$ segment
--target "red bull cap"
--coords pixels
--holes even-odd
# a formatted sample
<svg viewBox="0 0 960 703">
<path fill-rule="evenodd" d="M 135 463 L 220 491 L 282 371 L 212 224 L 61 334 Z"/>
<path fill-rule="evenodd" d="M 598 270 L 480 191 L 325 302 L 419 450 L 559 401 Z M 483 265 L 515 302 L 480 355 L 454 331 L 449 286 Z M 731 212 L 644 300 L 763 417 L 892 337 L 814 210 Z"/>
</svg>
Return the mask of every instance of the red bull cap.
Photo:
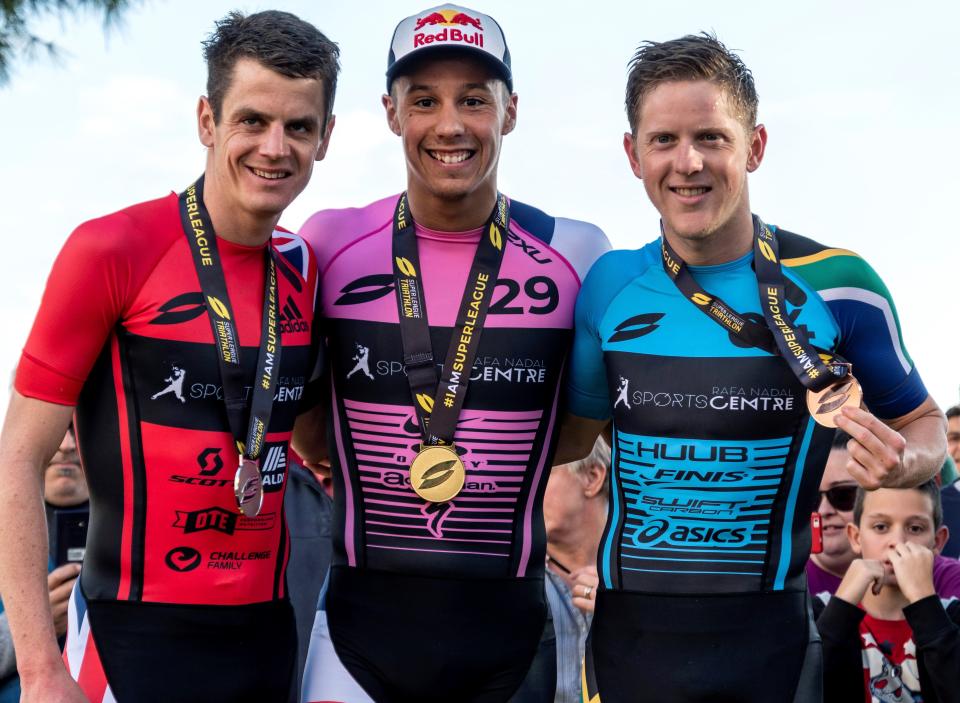
<svg viewBox="0 0 960 703">
<path fill-rule="evenodd" d="M 401 21 L 394 32 L 388 57 L 387 75 L 387 91 L 389 91 L 393 80 L 414 57 L 420 57 L 432 51 L 443 50 L 464 50 L 485 59 L 506 83 L 511 93 L 513 89 L 510 54 L 502 30 L 492 17 L 461 6 L 447 4 L 424 10 Z"/>
</svg>

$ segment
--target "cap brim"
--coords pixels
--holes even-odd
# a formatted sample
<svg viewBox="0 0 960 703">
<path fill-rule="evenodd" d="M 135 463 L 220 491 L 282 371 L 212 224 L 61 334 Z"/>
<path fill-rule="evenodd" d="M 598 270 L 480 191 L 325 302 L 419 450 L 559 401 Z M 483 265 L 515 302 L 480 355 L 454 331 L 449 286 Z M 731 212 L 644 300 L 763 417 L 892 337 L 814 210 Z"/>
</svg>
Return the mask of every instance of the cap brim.
<svg viewBox="0 0 960 703">
<path fill-rule="evenodd" d="M 465 54 L 479 59 L 491 68 L 497 76 L 505 82 L 508 88 L 512 93 L 513 89 L 512 73 L 508 67 L 485 50 L 469 46 L 438 45 L 419 48 L 394 62 L 386 72 L 388 94 L 395 78 L 407 71 L 410 67 L 423 60 L 427 60 L 443 53 L 452 54 Z"/>
</svg>

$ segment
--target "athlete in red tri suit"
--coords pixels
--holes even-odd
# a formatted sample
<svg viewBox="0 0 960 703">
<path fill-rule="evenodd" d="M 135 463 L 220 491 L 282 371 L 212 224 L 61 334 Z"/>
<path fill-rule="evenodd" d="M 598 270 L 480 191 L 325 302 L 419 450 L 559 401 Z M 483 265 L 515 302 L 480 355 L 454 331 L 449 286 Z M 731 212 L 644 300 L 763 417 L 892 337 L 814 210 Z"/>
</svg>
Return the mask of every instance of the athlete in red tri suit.
<svg viewBox="0 0 960 703">
<path fill-rule="evenodd" d="M 317 253 L 322 280 L 318 313 L 324 315 L 331 395 L 319 412 L 328 416 L 335 503 L 333 565 L 316 620 L 304 680 L 303 701 L 491 703 L 508 700 L 526 674 L 542 634 L 545 616 L 543 494 L 552 462 L 560 384 L 571 339 L 574 302 L 587 269 L 610 246 L 600 229 L 587 223 L 552 216 L 497 193 L 497 165 L 502 137 L 514 129 L 516 106 L 504 36 L 494 19 L 462 7 L 443 5 L 402 20 L 393 37 L 384 103 L 390 128 L 402 139 L 407 165 L 407 190 L 361 208 L 323 211 L 312 217 L 300 232 Z M 305 437 L 297 430 L 295 447 L 311 461 L 323 455 L 324 427 Z M 446 457 L 419 476 L 411 472 L 430 451 Z"/>
<path fill-rule="evenodd" d="M 182 193 L 133 206 L 82 225 L 69 237 L 54 266 L 34 326 L 22 355 L 0 449 L 0 585 L 16 646 L 25 701 L 283 701 L 289 699 L 296 648 L 293 618 L 283 583 L 288 546 L 282 506 L 288 445 L 304 386 L 314 365 L 313 308 L 317 282 L 316 262 L 300 237 L 275 229 L 282 211 L 307 185 L 314 162 L 323 159 L 333 124 L 331 110 L 338 69 L 338 49 L 320 31 L 286 12 L 263 12 L 246 17 L 236 12 L 221 21 L 204 47 L 209 69 L 208 94 L 198 106 L 199 134 L 208 154 L 204 176 Z M 61 664 L 42 585 L 46 551 L 39 478 L 74 412 L 78 442 L 89 482 L 91 515 L 85 562 L 71 601 L 67 644 Z"/>
</svg>

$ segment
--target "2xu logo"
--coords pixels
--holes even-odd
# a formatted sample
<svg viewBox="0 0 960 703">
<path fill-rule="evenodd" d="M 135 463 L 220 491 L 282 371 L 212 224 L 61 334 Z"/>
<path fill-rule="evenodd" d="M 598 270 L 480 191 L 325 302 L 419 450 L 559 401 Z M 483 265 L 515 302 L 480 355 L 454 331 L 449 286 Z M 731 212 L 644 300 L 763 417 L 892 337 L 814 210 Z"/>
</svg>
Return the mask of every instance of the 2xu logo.
<svg viewBox="0 0 960 703">
<path fill-rule="evenodd" d="M 201 555 L 195 548 L 185 547 L 176 547 L 169 551 L 165 558 L 165 563 L 171 570 L 182 573 L 191 571 L 197 568 L 201 561 Z"/>
</svg>

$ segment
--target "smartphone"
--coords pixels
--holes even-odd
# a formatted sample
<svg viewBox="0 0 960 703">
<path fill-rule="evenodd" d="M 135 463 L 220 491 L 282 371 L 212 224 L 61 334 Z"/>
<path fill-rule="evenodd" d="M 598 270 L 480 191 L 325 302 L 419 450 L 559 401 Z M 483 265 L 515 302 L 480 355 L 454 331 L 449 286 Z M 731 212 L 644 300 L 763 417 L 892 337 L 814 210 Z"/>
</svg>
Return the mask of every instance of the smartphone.
<svg viewBox="0 0 960 703">
<path fill-rule="evenodd" d="M 56 566 L 82 561 L 84 557 L 89 517 L 89 505 L 72 508 L 55 508 L 52 515 L 52 523 L 50 531 L 52 540 L 50 550 Z"/>
</svg>

